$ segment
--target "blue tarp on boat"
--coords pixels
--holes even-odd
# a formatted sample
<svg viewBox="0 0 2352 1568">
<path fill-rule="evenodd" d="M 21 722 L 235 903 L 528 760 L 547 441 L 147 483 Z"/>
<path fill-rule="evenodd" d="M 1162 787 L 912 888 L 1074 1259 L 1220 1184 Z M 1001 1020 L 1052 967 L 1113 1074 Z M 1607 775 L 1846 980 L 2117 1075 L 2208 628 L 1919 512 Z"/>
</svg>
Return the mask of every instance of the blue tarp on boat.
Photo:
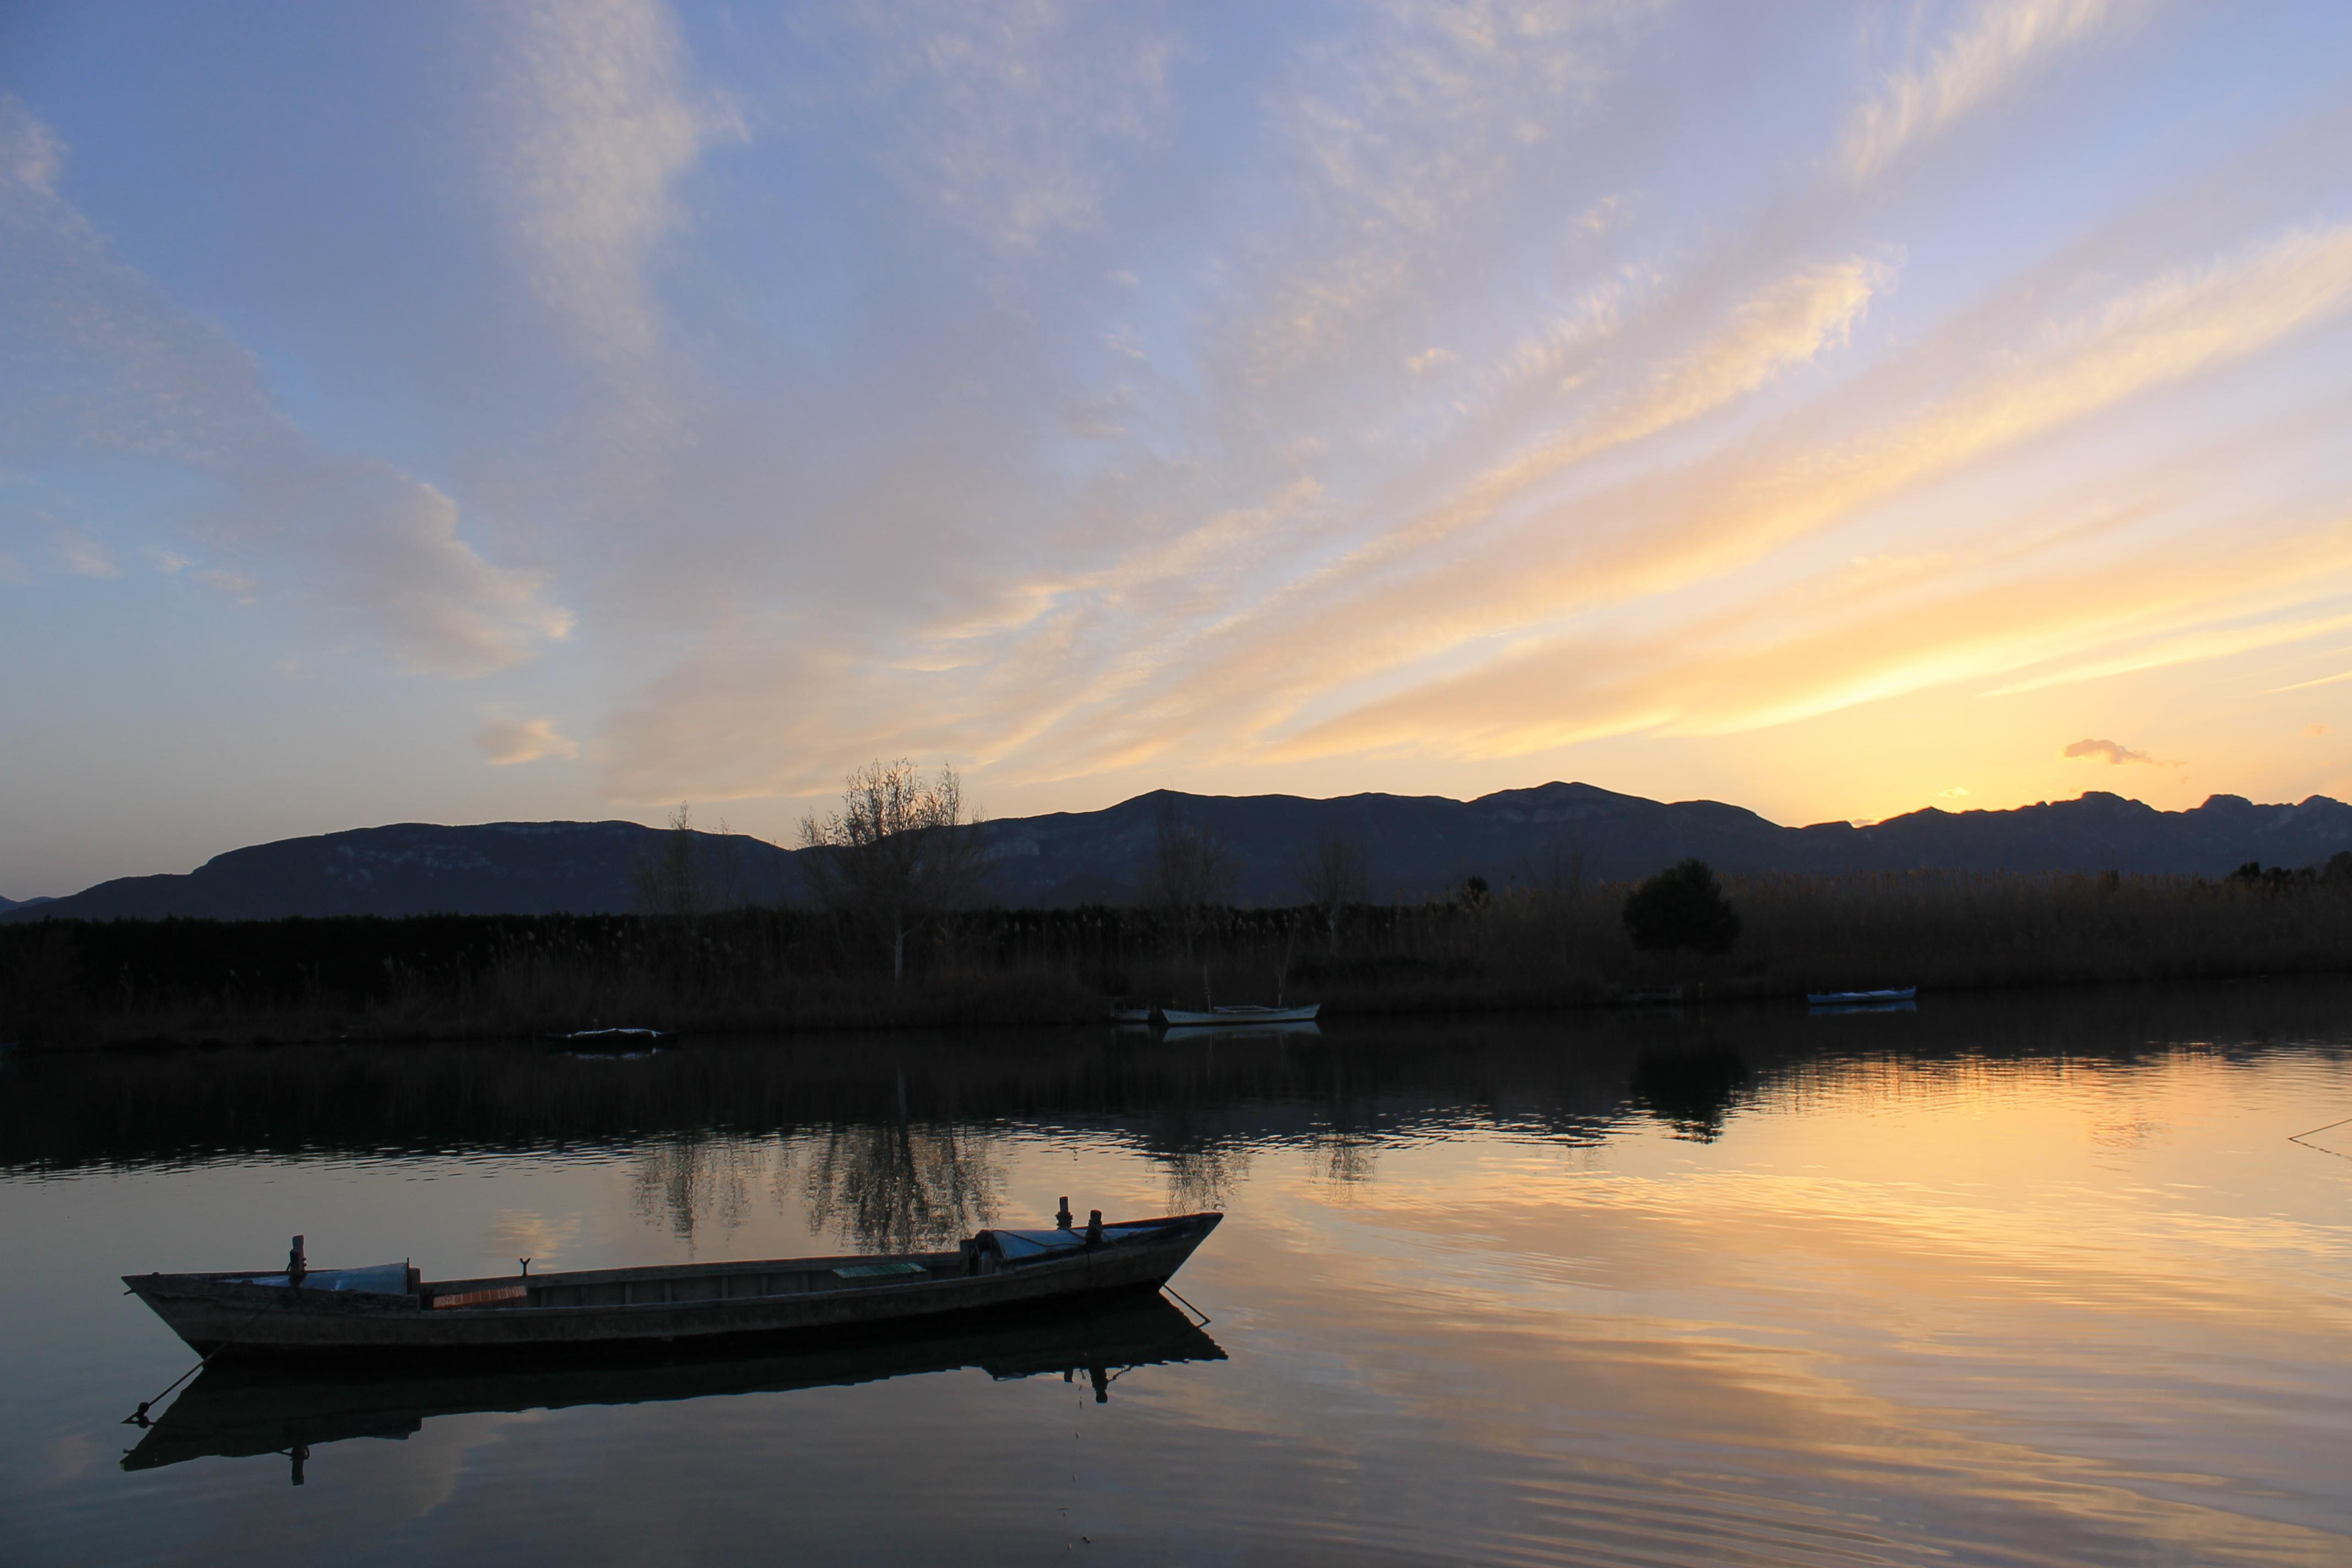
<svg viewBox="0 0 2352 1568">
<path fill-rule="evenodd" d="M 320 1269 L 307 1271 L 300 1283 L 305 1289 L 357 1291 L 397 1295 L 407 1293 L 408 1265 L 402 1263 L 341 1269 Z M 281 1272 L 272 1275 L 246 1277 L 231 1282 L 281 1287 L 288 1285 L 289 1276 Z"/>
<path fill-rule="evenodd" d="M 993 1230 L 1001 1256 L 1009 1263 L 1034 1262 L 1085 1247 L 1086 1231 L 1080 1227 L 1072 1229 Z M 1102 1236 L 1106 1246 L 1123 1239 L 1150 1235 L 1165 1227 L 1150 1224 L 1104 1226 Z"/>
</svg>

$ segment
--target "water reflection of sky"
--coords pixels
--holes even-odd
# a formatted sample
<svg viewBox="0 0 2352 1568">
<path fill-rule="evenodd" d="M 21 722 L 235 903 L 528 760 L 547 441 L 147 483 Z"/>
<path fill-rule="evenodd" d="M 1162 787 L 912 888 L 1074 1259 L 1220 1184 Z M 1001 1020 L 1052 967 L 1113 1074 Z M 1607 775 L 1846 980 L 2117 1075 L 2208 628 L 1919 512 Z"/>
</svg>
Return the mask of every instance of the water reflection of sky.
<svg viewBox="0 0 2352 1568">
<path fill-rule="evenodd" d="M 1950 1005 L 1907 1018 L 1803 1021 L 1738 1016 L 1334 1027 L 1318 1042 L 1169 1047 L 1074 1039 L 700 1047 L 659 1062 L 585 1066 L 531 1052 L 289 1053 L 27 1063 L 0 1124 L 0 1209 L 28 1281 L 6 1304 L 0 1492 L 23 1561 L 204 1561 L 333 1542 L 356 1562 L 455 1555 L 733 1558 L 757 1550 L 1008 1561 L 1070 1549 L 1145 1560 L 2342 1563 L 2352 1544 L 2340 1458 L 2352 1448 L 2352 1165 L 2285 1137 L 2352 1110 L 2341 988 L 2175 996 L 2170 1016 L 2137 995 Z M 266 1260 L 299 1230 L 322 1262 L 412 1256 L 437 1275 L 908 1244 L 1045 1215 L 1061 1194 L 1116 1216 L 1215 1204 L 1233 1216 L 1179 1280 L 1230 1360 L 1138 1367 L 1096 1405 L 1085 1376 L 994 1382 L 977 1370 L 632 1404 L 436 1415 L 404 1441 L 321 1446 L 297 1492 L 278 1462 L 215 1458 L 125 1475 L 119 1417 L 189 1360 L 111 1275 Z"/>
</svg>

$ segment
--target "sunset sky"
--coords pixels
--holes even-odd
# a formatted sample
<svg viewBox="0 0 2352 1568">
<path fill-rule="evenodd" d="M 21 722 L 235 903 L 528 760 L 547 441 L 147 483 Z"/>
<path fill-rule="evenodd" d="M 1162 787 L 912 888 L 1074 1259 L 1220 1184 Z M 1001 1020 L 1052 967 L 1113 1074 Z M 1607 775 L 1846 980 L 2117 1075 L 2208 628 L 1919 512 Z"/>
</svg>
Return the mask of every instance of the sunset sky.
<svg viewBox="0 0 2352 1568">
<path fill-rule="evenodd" d="M 116 5 L 26 0 L 0 11 L 0 896 L 61 894 L 109 875 L 181 870 L 240 844 L 381 822 L 697 815 L 774 838 L 869 758 L 952 762 L 990 816 L 1097 807 L 1144 791 L 1475 794 L 1564 778 L 1662 798 L 1725 798 L 1791 824 L 2117 792 L 2175 808 L 2216 794 L 2352 796 L 2352 6 L 2024 0 L 1913 5 Z"/>
</svg>

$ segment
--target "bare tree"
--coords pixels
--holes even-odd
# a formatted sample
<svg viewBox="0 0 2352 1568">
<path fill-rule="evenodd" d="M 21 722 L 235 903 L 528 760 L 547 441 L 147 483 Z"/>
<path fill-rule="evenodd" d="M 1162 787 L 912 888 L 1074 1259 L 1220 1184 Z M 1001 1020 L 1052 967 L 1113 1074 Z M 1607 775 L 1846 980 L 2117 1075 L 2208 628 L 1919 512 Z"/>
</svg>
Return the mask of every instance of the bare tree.
<svg viewBox="0 0 2352 1568">
<path fill-rule="evenodd" d="M 639 860 L 631 872 L 638 906 L 647 912 L 689 920 L 705 912 L 740 908 L 751 901 L 740 838 L 723 816 L 715 836 L 691 827 L 689 806 L 683 803 L 670 816 L 660 844 Z"/>
<path fill-rule="evenodd" d="M 977 889 L 985 860 L 977 819 L 966 819 L 959 776 L 948 766 L 929 781 L 912 763 L 902 759 L 886 764 L 877 760 L 845 779 L 842 808 L 821 820 L 812 814 L 800 826 L 803 872 L 817 900 L 828 907 L 848 910 L 874 922 L 889 942 L 894 984 L 903 982 L 906 939 L 926 918 L 964 901 Z"/>
<path fill-rule="evenodd" d="M 745 860 L 743 837 L 733 829 L 727 817 L 721 816 L 715 835 L 701 835 L 697 844 L 702 861 L 698 877 L 708 908 L 719 910 L 740 910 L 755 902 L 750 870 Z"/>
<path fill-rule="evenodd" d="M 1191 952 L 1209 908 L 1230 900 L 1236 871 L 1223 841 L 1204 827 L 1183 819 L 1171 801 L 1164 801 L 1156 823 L 1154 857 L 1144 890 L 1146 902 L 1177 916 L 1183 933 L 1186 952 Z"/>
<path fill-rule="evenodd" d="M 1302 853 L 1293 870 L 1297 883 L 1308 903 L 1315 907 L 1324 921 L 1331 952 L 1338 952 L 1341 921 L 1347 905 L 1365 902 L 1369 895 L 1369 877 L 1364 851 L 1356 840 L 1336 832 L 1328 833 Z"/>
<path fill-rule="evenodd" d="M 660 844 L 634 867 L 633 879 L 639 904 L 646 912 L 690 920 L 705 908 L 704 890 L 697 872 L 694 833 L 688 805 L 682 803 L 671 816 Z"/>
</svg>

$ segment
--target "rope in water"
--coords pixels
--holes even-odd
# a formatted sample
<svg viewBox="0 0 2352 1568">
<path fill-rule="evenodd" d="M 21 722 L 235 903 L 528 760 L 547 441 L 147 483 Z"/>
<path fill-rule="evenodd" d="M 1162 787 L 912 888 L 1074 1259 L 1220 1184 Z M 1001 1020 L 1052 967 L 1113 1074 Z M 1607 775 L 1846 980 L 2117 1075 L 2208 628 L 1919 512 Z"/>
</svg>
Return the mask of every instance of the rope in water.
<svg viewBox="0 0 2352 1568">
<path fill-rule="evenodd" d="M 245 1321 L 233 1334 L 226 1338 L 152 1398 L 140 1402 L 135 1411 L 121 1423 L 144 1427 L 153 1425 L 147 1415 L 150 1409 L 168 1396 L 184 1383 L 205 1368 L 212 1359 L 235 1342 L 236 1338 L 275 1303 L 266 1303 Z"/>
<path fill-rule="evenodd" d="M 2305 1142 L 2310 1138 L 2337 1127 L 2352 1124 L 2352 1116 L 2290 1136 L 2287 1141 L 2297 1142 L 2305 1147 L 2341 1158 L 2352 1159 L 2352 1154 L 2347 1154 L 2341 1151 Z"/>
<path fill-rule="evenodd" d="M 1207 1315 L 1175 1290 L 1171 1286 L 1163 1282 L 1161 1289 L 1166 1294 L 1171 1297 L 1200 1320 L 1199 1326 L 1205 1327 L 1213 1321 Z"/>
</svg>

